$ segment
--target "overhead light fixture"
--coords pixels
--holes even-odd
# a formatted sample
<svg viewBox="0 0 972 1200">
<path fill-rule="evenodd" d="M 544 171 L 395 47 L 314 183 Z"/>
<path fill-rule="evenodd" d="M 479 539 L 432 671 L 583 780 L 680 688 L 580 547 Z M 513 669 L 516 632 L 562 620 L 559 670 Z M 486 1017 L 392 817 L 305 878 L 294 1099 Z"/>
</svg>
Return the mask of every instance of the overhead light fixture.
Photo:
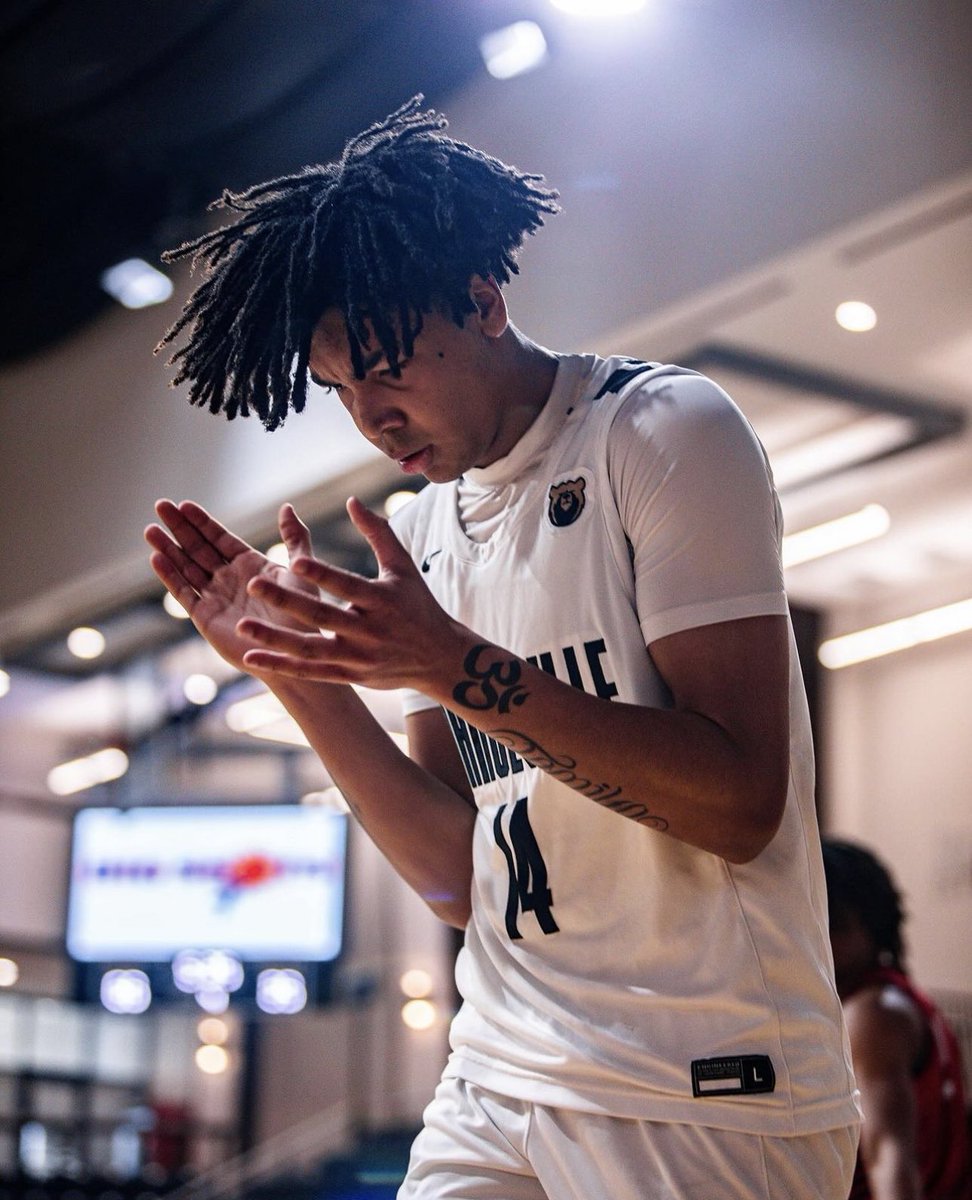
<svg viewBox="0 0 972 1200">
<path fill-rule="evenodd" d="M 200 1019 L 197 1025 L 197 1036 L 202 1044 L 210 1044 L 223 1045 L 229 1040 L 230 1032 L 227 1023 L 219 1017 L 211 1016 Z"/>
<path fill-rule="evenodd" d="M 0 988 L 8 988 L 14 986 L 18 980 L 20 975 L 18 964 L 12 959 L 5 957 L 0 957 Z"/>
<path fill-rule="evenodd" d="M 69 795 L 119 778 L 125 774 L 129 765 L 128 757 L 120 748 L 108 747 L 90 755 L 58 765 L 51 770 L 47 777 L 47 785 L 52 793 L 62 796 Z"/>
<path fill-rule="evenodd" d="M 200 706 L 204 706 L 210 703 L 218 693 L 218 686 L 211 676 L 201 673 L 193 673 L 186 678 L 183 685 L 183 694 L 190 703 Z"/>
<path fill-rule="evenodd" d="M 349 813 L 350 809 L 340 789 L 332 785 L 324 789 L 306 793 L 300 797 L 300 804 L 310 807 L 318 807 L 341 813 Z"/>
<path fill-rule="evenodd" d="M 6 696 L 10 689 L 10 677 L 8 672 L 0 668 L 0 697 Z"/>
<path fill-rule="evenodd" d="M 806 440 L 791 449 L 783 450 L 770 456 L 775 485 L 781 489 L 791 488 L 840 470 L 871 460 L 908 444 L 914 438 L 914 422 L 908 417 L 887 413 L 875 413 L 838 429 Z"/>
<path fill-rule="evenodd" d="M 106 645 L 105 636 L 98 630 L 92 627 L 82 626 L 74 629 L 68 634 L 67 641 L 68 650 L 76 657 L 85 660 L 95 659 L 103 653 Z"/>
<path fill-rule="evenodd" d="M 136 1015 L 145 1012 L 151 1004 L 152 994 L 149 978 L 144 971 L 137 969 L 110 969 L 102 977 L 100 987 L 100 997 L 102 1005 L 111 1013 L 118 1014 Z"/>
<path fill-rule="evenodd" d="M 262 692 L 236 702 L 229 706 L 226 712 L 226 723 L 232 731 L 289 745 L 309 746 L 308 741 L 302 731 L 277 698 L 268 692 Z"/>
<path fill-rule="evenodd" d="M 224 1073 L 228 1068 L 230 1060 L 227 1052 L 222 1046 L 212 1043 L 200 1045 L 195 1052 L 195 1062 L 199 1070 L 205 1074 L 216 1075 Z"/>
<path fill-rule="evenodd" d="M 547 44 L 541 27 L 531 20 L 521 20 L 485 35 L 479 40 L 480 51 L 489 74 L 498 80 L 507 80 L 526 73 L 540 66 L 548 57 Z"/>
<path fill-rule="evenodd" d="M 877 320 L 877 314 L 872 306 L 862 301 L 851 300 L 840 303 L 835 310 L 835 318 L 838 324 L 844 329 L 851 332 L 868 332 L 876 326 Z"/>
<path fill-rule="evenodd" d="M 838 669 L 971 630 L 972 626 L 972 598 L 971 598 L 823 641 L 818 651 L 818 660 L 828 669 Z"/>
<path fill-rule="evenodd" d="M 271 1015 L 291 1015 L 301 1011 L 306 1007 L 308 997 L 305 978 L 301 972 L 293 968 L 268 968 L 259 972 L 256 983 L 256 1003 L 261 1010 Z"/>
<path fill-rule="evenodd" d="M 389 494 L 386 498 L 383 506 L 386 517 L 390 518 L 403 507 L 415 499 L 417 493 L 410 490 L 398 490 Z"/>
<path fill-rule="evenodd" d="M 141 258 L 132 258 L 121 262 L 103 272 L 100 278 L 101 288 L 125 307 L 134 310 L 162 303 L 169 299 L 173 292 L 173 284 L 170 278 Z"/>
<path fill-rule="evenodd" d="M 189 619 L 190 614 L 178 600 L 170 593 L 166 592 L 163 597 L 162 605 L 165 611 L 174 618 L 180 620 Z"/>
<path fill-rule="evenodd" d="M 890 518 L 886 509 L 876 504 L 870 504 L 858 511 L 785 536 L 782 540 L 782 561 L 785 569 L 876 539 L 886 533 L 890 526 Z"/>
<path fill-rule="evenodd" d="M 270 546 L 266 553 L 266 557 L 272 562 L 278 565 L 285 567 L 289 567 L 289 552 L 284 542 L 278 542 Z"/>
<path fill-rule="evenodd" d="M 421 968 L 410 968 L 403 973 L 399 981 L 400 989 L 405 996 L 413 999 L 426 998 L 432 993 L 433 981 L 429 972 Z"/>
<path fill-rule="evenodd" d="M 404 1024 L 409 1028 L 416 1031 L 428 1030 L 434 1026 L 438 1018 L 438 1011 L 434 1003 L 429 1000 L 423 998 L 406 1000 L 401 1009 L 401 1018 Z"/>
</svg>

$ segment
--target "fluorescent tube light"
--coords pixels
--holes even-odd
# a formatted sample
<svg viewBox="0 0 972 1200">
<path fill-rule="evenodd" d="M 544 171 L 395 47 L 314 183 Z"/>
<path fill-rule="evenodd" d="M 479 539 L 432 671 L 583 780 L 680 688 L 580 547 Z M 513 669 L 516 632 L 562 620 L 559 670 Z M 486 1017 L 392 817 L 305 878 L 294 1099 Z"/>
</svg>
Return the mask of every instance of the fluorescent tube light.
<svg viewBox="0 0 972 1200">
<path fill-rule="evenodd" d="M 109 747 L 82 758 L 63 763 L 50 770 L 47 779 L 48 787 L 55 795 L 66 796 L 121 777 L 128 770 L 129 762 L 127 755 L 119 748 Z"/>
<path fill-rule="evenodd" d="M 534 21 L 522 20 L 487 34 L 480 39 L 480 51 L 489 74 L 498 80 L 507 80 L 539 67 L 548 58 L 547 45 L 542 29 Z"/>
<path fill-rule="evenodd" d="M 818 649 L 818 660 L 828 669 L 838 669 L 953 635 L 972 630 L 972 598 L 971 598 L 824 641 Z"/>
<path fill-rule="evenodd" d="M 782 543 L 782 559 L 784 568 L 792 567 L 877 538 L 885 534 L 890 526 L 890 516 L 881 505 L 870 504 L 858 511 L 836 519 L 784 536 Z"/>
</svg>

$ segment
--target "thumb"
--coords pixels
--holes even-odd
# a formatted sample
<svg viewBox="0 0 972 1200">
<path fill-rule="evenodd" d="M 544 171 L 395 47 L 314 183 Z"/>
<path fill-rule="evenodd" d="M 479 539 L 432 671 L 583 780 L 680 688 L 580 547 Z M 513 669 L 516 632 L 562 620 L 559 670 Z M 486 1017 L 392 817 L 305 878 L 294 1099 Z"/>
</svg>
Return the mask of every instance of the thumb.
<svg viewBox="0 0 972 1200">
<path fill-rule="evenodd" d="M 401 570 L 405 564 L 412 565 L 412 560 L 406 553 L 387 519 L 374 512 L 355 497 L 350 497 L 346 506 L 350 518 L 355 527 L 368 542 L 375 556 L 379 569 L 383 571 L 391 569 Z"/>
<path fill-rule="evenodd" d="M 310 530 L 294 509 L 293 505 L 288 503 L 281 506 L 278 521 L 281 537 L 287 548 L 289 560 L 292 564 L 298 556 L 312 556 L 312 542 Z"/>
</svg>

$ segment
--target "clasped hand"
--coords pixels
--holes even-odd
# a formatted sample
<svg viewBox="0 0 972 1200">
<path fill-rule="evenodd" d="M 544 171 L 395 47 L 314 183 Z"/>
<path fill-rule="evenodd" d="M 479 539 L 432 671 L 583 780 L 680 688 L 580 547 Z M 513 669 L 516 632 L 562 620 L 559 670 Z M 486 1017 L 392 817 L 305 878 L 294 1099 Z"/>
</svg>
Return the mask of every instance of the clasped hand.
<svg viewBox="0 0 972 1200">
<path fill-rule="evenodd" d="M 160 501 L 155 510 L 169 532 L 154 524 L 144 533 L 153 550 L 152 567 L 167 589 L 186 609 L 198 630 L 232 664 L 269 682 L 276 676 L 335 683 L 356 683 L 376 688 L 423 687 L 456 627 L 433 597 L 387 521 L 353 498 L 346 505 L 352 522 L 371 546 L 380 572 L 373 580 L 314 558 L 309 531 L 289 504 L 280 509 L 280 530 L 290 557 L 289 568 L 278 566 L 227 530 L 196 503 Z"/>
</svg>

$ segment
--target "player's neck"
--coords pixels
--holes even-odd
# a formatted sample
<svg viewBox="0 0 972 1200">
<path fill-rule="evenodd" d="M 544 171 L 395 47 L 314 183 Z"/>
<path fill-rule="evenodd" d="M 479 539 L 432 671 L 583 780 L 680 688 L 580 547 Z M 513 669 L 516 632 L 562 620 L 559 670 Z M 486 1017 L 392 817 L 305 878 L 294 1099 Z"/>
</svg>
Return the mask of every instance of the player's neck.
<svg viewBox="0 0 972 1200">
<path fill-rule="evenodd" d="M 502 397 L 503 411 L 502 436 L 497 445 L 497 458 L 507 455 L 535 420 L 549 398 L 557 371 L 558 361 L 556 356 L 524 335 L 511 324 L 505 333 L 504 378 Z"/>
</svg>

